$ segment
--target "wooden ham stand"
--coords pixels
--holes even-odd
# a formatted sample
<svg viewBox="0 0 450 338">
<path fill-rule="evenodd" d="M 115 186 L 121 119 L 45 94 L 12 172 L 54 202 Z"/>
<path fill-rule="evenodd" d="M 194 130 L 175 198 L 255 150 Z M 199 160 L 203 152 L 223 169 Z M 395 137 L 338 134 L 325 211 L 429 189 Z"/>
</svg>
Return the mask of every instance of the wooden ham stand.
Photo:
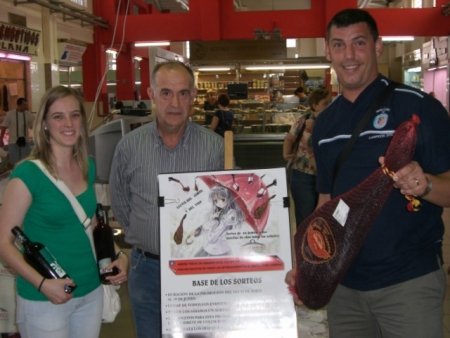
<svg viewBox="0 0 450 338">
<path fill-rule="evenodd" d="M 233 132 L 231 131 L 225 131 L 224 136 L 224 169 L 227 170 L 234 169 L 234 157 L 233 136 Z"/>
</svg>

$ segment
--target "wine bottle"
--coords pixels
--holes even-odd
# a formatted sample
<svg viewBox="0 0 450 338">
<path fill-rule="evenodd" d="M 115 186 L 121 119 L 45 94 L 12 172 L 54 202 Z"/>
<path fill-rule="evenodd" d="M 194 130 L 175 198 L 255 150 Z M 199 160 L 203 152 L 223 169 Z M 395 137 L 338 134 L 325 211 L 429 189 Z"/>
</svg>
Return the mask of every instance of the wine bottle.
<svg viewBox="0 0 450 338">
<path fill-rule="evenodd" d="M 41 242 L 32 242 L 18 226 L 16 226 L 11 230 L 20 246 L 21 246 L 25 261 L 35 269 L 44 277 L 50 279 L 61 279 L 70 278 L 63 268 L 59 265 L 54 257 L 46 247 Z M 65 285 L 65 293 L 72 293 L 76 286 L 74 285 Z"/>
<path fill-rule="evenodd" d="M 109 226 L 109 222 L 106 210 L 103 208 L 102 204 L 98 203 L 96 211 L 97 224 L 93 231 L 94 241 L 98 265 L 100 277 L 103 284 L 109 284 L 109 281 L 105 279 L 108 276 L 115 275 L 120 271 L 115 267 L 111 269 L 105 268 L 116 258 L 115 253 L 113 234 L 112 228 Z"/>
</svg>

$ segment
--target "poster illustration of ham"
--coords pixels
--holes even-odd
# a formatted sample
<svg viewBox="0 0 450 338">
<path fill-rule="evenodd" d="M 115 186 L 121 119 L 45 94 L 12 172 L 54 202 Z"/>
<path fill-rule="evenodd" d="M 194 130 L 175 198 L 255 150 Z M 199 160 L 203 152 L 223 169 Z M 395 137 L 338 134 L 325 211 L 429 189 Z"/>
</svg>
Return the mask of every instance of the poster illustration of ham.
<svg viewBox="0 0 450 338">
<path fill-rule="evenodd" d="M 164 174 L 158 175 L 160 208 L 161 266 L 163 337 L 178 337 L 184 334 L 193 334 L 197 337 L 247 337 L 251 335 L 261 337 L 297 337 L 296 316 L 292 298 L 284 282 L 286 272 L 291 269 L 291 240 L 285 167 L 270 169 Z"/>
</svg>

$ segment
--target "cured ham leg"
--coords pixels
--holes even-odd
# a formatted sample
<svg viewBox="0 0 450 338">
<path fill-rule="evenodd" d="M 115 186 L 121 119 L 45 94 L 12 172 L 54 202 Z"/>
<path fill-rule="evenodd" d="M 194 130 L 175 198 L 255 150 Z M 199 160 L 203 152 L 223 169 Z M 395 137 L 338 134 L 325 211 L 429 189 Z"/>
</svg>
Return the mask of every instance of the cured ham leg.
<svg viewBox="0 0 450 338">
<path fill-rule="evenodd" d="M 413 115 L 411 119 L 402 123 L 396 130 L 386 152 L 384 166 L 376 170 L 368 177 L 358 185 L 349 191 L 332 199 L 316 210 L 298 226 L 295 241 L 297 271 L 296 280 L 296 291 L 301 301 L 308 307 L 312 309 L 319 309 L 327 304 L 337 285 L 341 280 L 355 257 L 358 253 L 375 219 L 382 208 L 393 188 L 393 182 L 390 175 L 403 167 L 411 161 L 414 153 L 416 142 L 416 127 L 420 122 L 417 116 Z M 413 197 L 407 196 L 410 201 Z"/>
</svg>

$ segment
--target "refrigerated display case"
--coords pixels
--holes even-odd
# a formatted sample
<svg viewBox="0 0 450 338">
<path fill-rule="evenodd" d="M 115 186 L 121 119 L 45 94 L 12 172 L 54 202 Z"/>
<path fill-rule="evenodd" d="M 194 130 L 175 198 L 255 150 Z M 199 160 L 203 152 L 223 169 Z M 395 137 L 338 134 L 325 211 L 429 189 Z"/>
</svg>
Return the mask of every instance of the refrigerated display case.
<svg viewBox="0 0 450 338">
<path fill-rule="evenodd" d="M 423 90 L 423 86 L 422 59 L 422 54 L 421 49 L 417 49 L 408 53 L 403 56 L 402 64 L 403 72 L 403 82 L 408 85 Z"/>
</svg>

